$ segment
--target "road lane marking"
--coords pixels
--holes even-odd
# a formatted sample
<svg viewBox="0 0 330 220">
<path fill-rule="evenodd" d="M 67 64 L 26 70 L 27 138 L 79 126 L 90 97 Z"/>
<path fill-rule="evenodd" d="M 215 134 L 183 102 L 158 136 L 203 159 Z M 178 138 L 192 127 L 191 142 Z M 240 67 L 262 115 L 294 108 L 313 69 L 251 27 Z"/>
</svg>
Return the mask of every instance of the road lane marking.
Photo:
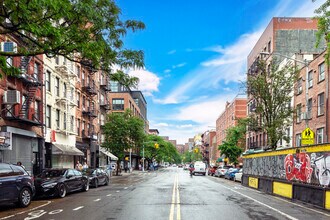
<svg viewBox="0 0 330 220">
<path fill-rule="evenodd" d="M 16 216 L 19 215 L 29 212 L 33 211 L 40 208 L 50 204 L 51 202 L 52 201 L 47 201 L 47 203 L 36 207 L 28 210 L 26 211 L 19 212 L 13 215 L 8 216 L 1 218 L 0 219 L 1 220 L 8 219 Z"/>
<path fill-rule="evenodd" d="M 102 200 L 99 198 L 97 199 L 93 200 L 96 202 Z"/>
<path fill-rule="evenodd" d="M 124 188 L 125 190 L 129 188 L 127 187 Z"/>
<path fill-rule="evenodd" d="M 108 194 L 107 197 L 111 196 L 113 194 Z"/>
<path fill-rule="evenodd" d="M 176 216 L 176 220 L 181 220 L 181 216 L 180 201 L 179 186 L 178 188 L 179 184 L 178 174 L 176 174 L 174 180 L 173 189 L 172 198 L 171 207 L 170 211 L 169 220 L 174 220 L 174 216 L 175 208 L 176 206 L 176 212 L 177 210 Z"/>
<path fill-rule="evenodd" d="M 253 201 L 270 209 L 276 212 L 277 212 L 282 215 L 289 219 L 294 220 L 298 220 L 298 219 L 283 212 L 268 205 L 266 205 L 266 204 L 259 201 L 251 197 L 237 191 L 223 185 L 224 184 L 218 184 L 221 186 L 224 188 L 225 188 L 240 195 L 249 199 Z"/>
<path fill-rule="evenodd" d="M 177 176 L 175 176 L 173 187 L 172 198 L 171 206 L 170 211 L 169 220 L 173 220 L 174 214 L 175 201 L 175 197 L 176 193 L 175 195 L 176 189 L 176 182 Z"/>
<path fill-rule="evenodd" d="M 74 209 L 72 210 L 75 211 L 76 211 L 83 208 L 85 206 L 80 206 Z"/>
<path fill-rule="evenodd" d="M 177 220 L 181 220 L 181 216 L 180 203 L 179 189 L 178 184 L 179 186 L 178 181 L 179 183 L 178 178 L 178 174 L 177 177 L 177 186 L 176 184 L 177 192 Z"/>
<path fill-rule="evenodd" d="M 118 193 L 121 191 L 118 191 L 120 190 L 116 191 Z"/>
</svg>

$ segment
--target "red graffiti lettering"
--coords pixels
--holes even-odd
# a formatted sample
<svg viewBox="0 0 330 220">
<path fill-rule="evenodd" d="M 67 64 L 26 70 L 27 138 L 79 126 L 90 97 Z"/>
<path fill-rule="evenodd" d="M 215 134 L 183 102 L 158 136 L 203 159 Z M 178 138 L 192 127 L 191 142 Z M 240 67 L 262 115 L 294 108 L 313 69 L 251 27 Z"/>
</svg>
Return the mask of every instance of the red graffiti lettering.
<svg viewBox="0 0 330 220">
<path fill-rule="evenodd" d="M 313 168 L 311 168 L 310 158 L 308 154 L 304 153 L 299 153 L 295 155 L 289 154 L 285 157 L 284 163 L 286 174 L 287 181 L 288 180 L 298 180 L 304 182 L 310 183 L 313 170 Z"/>
</svg>

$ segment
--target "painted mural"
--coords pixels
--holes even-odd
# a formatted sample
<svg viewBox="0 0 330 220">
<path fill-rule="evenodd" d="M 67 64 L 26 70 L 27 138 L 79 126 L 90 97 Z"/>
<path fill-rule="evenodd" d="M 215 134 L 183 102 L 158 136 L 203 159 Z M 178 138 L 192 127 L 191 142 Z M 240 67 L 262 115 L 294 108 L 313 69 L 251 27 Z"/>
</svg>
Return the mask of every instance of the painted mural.
<svg viewBox="0 0 330 220">
<path fill-rule="evenodd" d="M 285 179 L 291 181 L 301 182 L 316 185 L 326 186 L 330 186 L 330 152 L 308 153 L 303 152 L 301 153 L 290 154 L 284 155 L 268 156 L 251 158 L 245 158 L 243 164 L 243 173 L 256 176 L 260 176 L 273 178 L 278 179 Z"/>
</svg>

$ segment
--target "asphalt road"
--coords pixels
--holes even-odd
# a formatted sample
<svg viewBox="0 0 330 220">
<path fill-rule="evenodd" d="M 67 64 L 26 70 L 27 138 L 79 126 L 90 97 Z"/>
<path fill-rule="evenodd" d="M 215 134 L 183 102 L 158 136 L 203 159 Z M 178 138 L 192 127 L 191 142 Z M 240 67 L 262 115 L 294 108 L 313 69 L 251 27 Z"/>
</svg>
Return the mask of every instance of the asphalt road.
<svg viewBox="0 0 330 220">
<path fill-rule="evenodd" d="M 232 220 L 239 219 L 309 219 L 330 219 L 330 212 L 297 203 L 293 203 L 288 200 L 268 195 L 243 186 L 239 183 L 219 178 L 207 176 L 196 176 L 190 177 L 188 171 L 173 167 L 150 173 L 134 172 L 130 175 L 113 177 L 110 185 L 97 188 L 92 188 L 87 192 L 73 193 L 62 199 L 35 200 L 28 208 L 23 209 L 13 208 L 12 206 L 0 207 L 0 220 L 9 219 L 56 219 L 60 220 L 71 219 L 87 220 L 96 219 L 116 219 L 129 220 L 133 219 L 144 220 L 154 219 L 181 220 L 228 219 Z"/>
</svg>

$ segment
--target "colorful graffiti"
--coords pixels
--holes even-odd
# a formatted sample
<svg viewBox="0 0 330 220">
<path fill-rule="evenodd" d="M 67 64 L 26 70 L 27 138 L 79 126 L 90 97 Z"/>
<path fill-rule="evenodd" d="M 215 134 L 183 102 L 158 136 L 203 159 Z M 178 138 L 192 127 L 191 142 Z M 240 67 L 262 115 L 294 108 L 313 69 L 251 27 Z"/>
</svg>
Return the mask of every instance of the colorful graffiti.
<svg viewBox="0 0 330 220">
<path fill-rule="evenodd" d="M 313 168 L 311 168 L 311 161 L 309 155 L 305 153 L 298 153 L 296 154 L 289 154 L 285 157 L 284 162 L 286 177 L 287 180 L 298 180 L 304 182 L 310 183 L 313 171 Z"/>
<path fill-rule="evenodd" d="M 250 158 L 244 158 L 243 164 L 243 173 L 246 174 L 256 176 L 267 177 L 292 181 L 297 181 L 315 185 L 330 186 L 330 152 L 321 152 L 313 153 L 299 152 L 301 153 L 285 154 L 281 155 L 260 157 Z"/>
</svg>

